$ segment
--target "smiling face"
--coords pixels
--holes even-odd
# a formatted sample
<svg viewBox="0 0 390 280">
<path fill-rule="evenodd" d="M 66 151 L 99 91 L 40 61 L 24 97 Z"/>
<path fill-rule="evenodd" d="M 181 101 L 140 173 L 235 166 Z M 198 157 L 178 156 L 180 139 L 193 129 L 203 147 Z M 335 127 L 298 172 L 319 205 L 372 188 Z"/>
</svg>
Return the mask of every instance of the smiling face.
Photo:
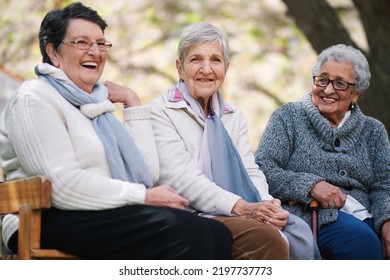
<svg viewBox="0 0 390 280">
<path fill-rule="evenodd" d="M 341 91 L 333 89 L 332 83 L 330 83 L 325 87 L 320 87 L 313 84 L 312 92 L 313 92 L 312 100 L 314 104 L 318 109 L 322 116 L 323 116 L 331 123 L 332 127 L 337 127 L 349 109 L 351 103 L 357 103 L 360 94 L 355 90 L 353 86 L 349 86 L 345 91 Z M 355 83 L 353 67 L 351 64 L 344 62 L 338 62 L 330 60 L 324 63 L 317 74 L 317 75 L 326 77 L 331 80 L 342 80 L 351 83 Z"/>
<path fill-rule="evenodd" d="M 183 79 L 190 93 L 201 105 L 207 116 L 208 112 L 208 103 L 210 98 L 221 86 L 224 80 L 226 74 L 227 68 L 225 65 L 222 48 L 219 43 L 215 41 L 216 42 L 205 42 L 188 48 L 186 56 L 181 66 L 180 61 L 176 61 L 176 65 L 180 78 Z"/>
<path fill-rule="evenodd" d="M 47 45 L 46 50 L 54 66 L 61 69 L 78 87 L 87 92 L 90 93 L 102 74 L 106 60 L 107 52 L 103 52 L 99 50 L 96 44 L 94 44 L 87 50 L 78 50 L 74 45 L 62 43 L 58 52 L 54 51 L 52 43 Z M 102 29 L 95 23 L 82 19 L 72 19 L 69 23 L 65 37 L 63 41 L 72 41 L 82 39 L 87 39 L 93 42 L 105 39 Z"/>
</svg>

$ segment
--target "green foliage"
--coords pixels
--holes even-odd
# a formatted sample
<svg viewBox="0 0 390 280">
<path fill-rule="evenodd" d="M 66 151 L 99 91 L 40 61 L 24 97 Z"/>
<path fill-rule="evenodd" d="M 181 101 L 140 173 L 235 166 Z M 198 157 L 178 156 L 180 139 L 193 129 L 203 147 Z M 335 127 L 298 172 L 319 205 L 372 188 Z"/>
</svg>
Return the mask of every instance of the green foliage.
<svg viewBox="0 0 390 280">
<path fill-rule="evenodd" d="M 185 1 L 169 0 L 154 0 L 132 1 L 122 0 L 109 1 L 103 0 L 83 0 L 84 4 L 93 8 L 107 21 L 109 27 L 106 31 L 106 36 L 114 45 L 109 54 L 109 60 L 102 78 L 127 85 L 139 93 L 143 101 L 147 102 L 169 88 L 177 78 L 175 65 L 177 41 L 183 26 L 203 20 L 209 21 L 224 29 L 229 34 L 232 57 L 226 81 L 223 86 L 223 94 L 235 105 L 243 110 L 248 118 L 248 124 L 253 148 L 256 144 L 272 111 L 280 104 L 298 99 L 311 88 L 308 79 L 315 53 L 297 28 L 286 15 L 286 8 L 281 1 L 269 0 L 250 1 L 246 0 L 189 0 Z M 1 50 L 0 65 L 9 72 L 27 79 L 33 77 L 33 67 L 42 60 L 37 47 L 37 35 L 40 23 L 45 13 L 54 7 L 63 6 L 76 1 L 51 1 L 47 0 L 31 1 L 10 1 L 0 0 L 1 5 L 0 22 Z"/>
<path fill-rule="evenodd" d="M 263 38 L 264 38 L 265 34 L 261 29 L 256 27 L 252 27 L 249 31 L 251 36 L 252 36 L 254 40 L 259 40 Z"/>
</svg>

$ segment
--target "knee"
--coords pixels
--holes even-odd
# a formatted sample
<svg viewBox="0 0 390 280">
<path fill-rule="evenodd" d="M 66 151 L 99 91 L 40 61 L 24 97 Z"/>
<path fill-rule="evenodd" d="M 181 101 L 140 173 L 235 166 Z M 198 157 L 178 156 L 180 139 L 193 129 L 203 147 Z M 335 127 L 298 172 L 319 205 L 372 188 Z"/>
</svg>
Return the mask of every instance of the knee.
<svg viewBox="0 0 390 280">
<path fill-rule="evenodd" d="M 199 221 L 199 217 L 186 212 L 182 213 L 177 210 L 163 207 L 157 211 L 154 216 L 154 220 L 159 222 L 160 224 L 161 231 L 173 236 L 180 236 L 191 235 L 197 232 L 201 237 L 205 230 L 203 226 L 201 226 Z"/>
<path fill-rule="evenodd" d="M 159 225 L 156 232 L 161 243 L 165 244 L 165 251 L 169 252 L 169 257 L 161 257 L 163 258 L 186 259 L 214 259 L 215 257 L 213 245 L 213 238 L 210 230 L 204 222 L 202 218 L 188 212 L 173 209 L 161 208 L 154 216 L 154 220 L 158 220 Z"/>
<path fill-rule="evenodd" d="M 351 259 L 355 258 L 360 259 L 382 259 L 382 246 L 380 241 L 374 231 L 367 226 L 362 228 L 359 230 L 354 232 L 350 232 L 351 236 L 351 240 L 349 246 L 345 246 L 346 249 L 351 251 L 350 257 Z"/>
<path fill-rule="evenodd" d="M 281 233 L 278 229 L 272 226 L 267 226 L 266 228 L 262 227 L 258 229 L 253 231 L 251 239 L 258 241 L 256 243 L 259 248 L 265 247 L 264 248 L 268 253 L 267 259 L 289 259 L 289 247 L 288 243 Z M 258 237 L 261 233 L 262 237 L 260 240 Z M 255 239 L 255 235 L 257 238 Z"/>
<path fill-rule="evenodd" d="M 376 259 L 382 259 L 382 252 L 381 243 L 379 239 L 371 228 L 363 223 L 360 222 L 356 223 L 344 223 L 338 228 L 334 229 L 332 224 L 325 226 L 324 229 L 325 233 L 319 235 L 319 246 L 322 254 L 325 258 L 332 259 L 340 259 L 355 260 L 359 259 L 363 260 Z"/>
<path fill-rule="evenodd" d="M 237 258 L 252 259 L 280 260 L 289 259 L 289 248 L 288 244 L 277 228 L 272 226 L 259 224 L 259 226 L 251 227 L 244 231 L 240 234 L 235 237 L 233 247 L 236 248 Z"/>
</svg>

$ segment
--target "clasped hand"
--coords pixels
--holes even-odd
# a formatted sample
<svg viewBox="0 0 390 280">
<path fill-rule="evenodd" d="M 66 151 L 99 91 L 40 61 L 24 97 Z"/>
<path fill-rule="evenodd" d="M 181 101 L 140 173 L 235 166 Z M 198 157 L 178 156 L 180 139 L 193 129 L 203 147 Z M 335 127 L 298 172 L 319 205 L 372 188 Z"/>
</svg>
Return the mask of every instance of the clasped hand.
<svg viewBox="0 0 390 280">
<path fill-rule="evenodd" d="M 273 199 L 269 201 L 263 201 L 254 203 L 250 203 L 240 199 L 233 208 L 232 213 L 247 219 L 252 219 L 268 224 L 273 225 L 279 229 L 282 229 L 287 223 L 289 212 L 281 207 L 280 199 Z"/>
</svg>

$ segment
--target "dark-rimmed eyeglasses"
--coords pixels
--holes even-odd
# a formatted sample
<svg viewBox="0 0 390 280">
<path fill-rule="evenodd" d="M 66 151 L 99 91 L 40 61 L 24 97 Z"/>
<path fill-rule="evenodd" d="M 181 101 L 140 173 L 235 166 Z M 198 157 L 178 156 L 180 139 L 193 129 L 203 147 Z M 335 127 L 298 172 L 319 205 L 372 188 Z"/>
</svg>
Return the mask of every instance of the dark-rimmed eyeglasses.
<svg viewBox="0 0 390 280">
<path fill-rule="evenodd" d="M 76 49 L 81 50 L 88 50 L 93 46 L 91 45 L 96 44 L 99 50 L 100 51 L 105 52 L 110 50 L 113 44 L 108 41 L 104 40 L 93 42 L 87 39 L 76 39 L 78 40 L 62 41 L 62 43 L 75 46 Z"/>
<path fill-rule="evenodd" d="M 313 76 L 313 81 L 314 85 L 325 88 L 331 82 L 334 89 L 339 91 L 343 91 L 347 90 L 349 86 L 353 86 L 357 84 L 353 83 L 351 83 L 338 79 L 334 80 L 330 80 L 330 79 L 324 76 Z"/>
</svg>

